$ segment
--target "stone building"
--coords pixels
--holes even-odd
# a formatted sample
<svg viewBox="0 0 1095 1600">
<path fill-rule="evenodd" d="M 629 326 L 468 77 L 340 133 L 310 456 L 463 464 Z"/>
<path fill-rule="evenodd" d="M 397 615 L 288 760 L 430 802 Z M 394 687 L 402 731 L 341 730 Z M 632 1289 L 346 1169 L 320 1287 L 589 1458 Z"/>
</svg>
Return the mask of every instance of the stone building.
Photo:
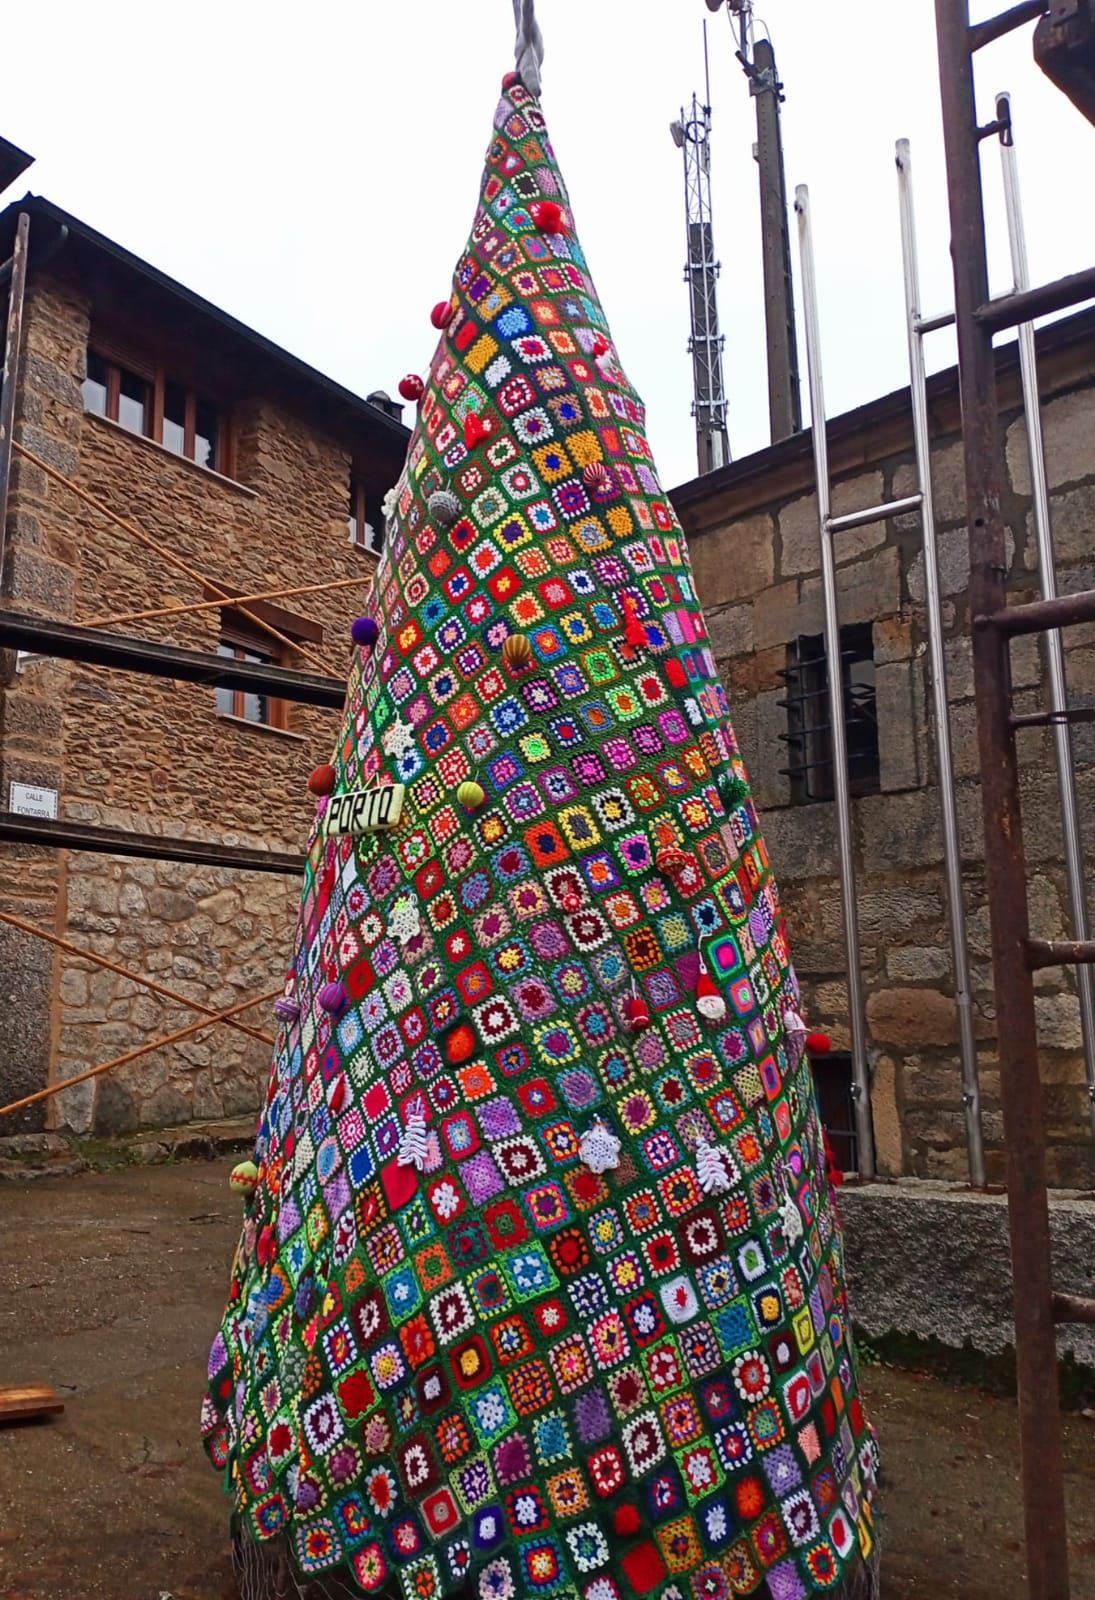
<svg viewBox="0 0 1095 1600">
<path fill-rule="evenodd" d="M 924 562 L 917 514 L 839 534 L 834 544 L 849 731 L 859 906 L 878 1163 L 881 1174 L 963 1180 L 967 1172 L 924 611 Z M 819 539 L 810 436 L 804 433 L 680 487 L 672 497 L 688 536 L 698 586 L 777 871 L 810 1021 L 831 1033 L 837 1052 L 821 1070 L 827 1121 L 848 1117 L 846 982 L 827 733 Z M 929 392 L 948 684 L 989 1180 L 1002 1178 L 1003 1157 L 971 658 L 968 555 L 956 372 L 930 379 Z M 1038 339 L 1047 457 L 1061 593 L 1095 587 L 1095 314 L 1089 311 L 1046 327 Z M 1057 969 L 1037 974 L 1037 1004 L 1051 1183 L 1091 1187 L 1092 1145 L 1074 976 Z M 908 390 L 883 397 L 829 423 L 835 515 L 867 508 L 916 489 Z M 1056 774 L 1050 733 L 1040 728 L 1020 736 L 1029 902 L 1035 937 L 1065 937 L 1067 916 Z M 1008 472 L 1004 511 L 1010 534 L 1010 593 L 1036 598 L 1038 580 L 1029 471 L 1015 345 L 998 353 Z M 1095 704 L 1095 632 L 1087 625 L 1064 632 L 1071 703 Z M 1039 641 L 1020 638 L 1012 647 L 1015 706 L 1020 713 L 1044 707 L 1045 689 Z M 1095 735 L 1082 724 L 1074 730 L 1079 806 L 1091 846 L 1094 837 Z"/>
<path fill-rule="evenodd" d="M 47 201 L 30 196 L 0 212 L 0 262 L 10 256 L 18 212 L 30 214 L 30 262 L 13 437 L 60 479 L 15 453 L 8 513 L 2 607 L 69 622 L 92 623 L 217 597 L 140 544 L 119 517 L 236 597 L 351 578 L 351 584 L 247 608 L 290 642 L 280 643 L 232 605 L 110 623 L 115 632 L 199 650 L 345 676 L 351 618 L 362 610 L 381 528 L 380 501 L 401 470 L 408 435 L 388 397 L 358 398 Z M 59 820 L 150 835 L 299 853 L 311 818 L 308 773 L 329 756 L 339 714 L 275 698 L 0 651 L 0 810 L 8 806 L 12 783 L 55 790 Z M 108 854 L 0 844 L 0 907 L 216 1011 L 278 987 L 300 893 L 297 877 Z M 193 1023 L 195 1012 L 0 923 L 0 1104 Z M 213 1026 L 3 1122 L 0 1135 L 51 1126 L 88 1134 L 254 1111 L 266 1082 L 272 1019 L 267 1005 L 240 1017 L 258 1036 Z M 62 479 L 93 496 L 106 512 L 79 498 Z"/>
<path fill-rule="evenodd" d="M 118 631 L 174 644 L 344 674 L 348 621 L 361 607 L 381 498 L 401 467 L 407 433 L 383 402 L 358 399 L 43 199 L 27 199 L 0 213 L 0 261 L 9 255 L 17 211 L 31 214 L 31 264 L 14 436 L 21 446 L 110 509 L 107 515 L 16 454 L 1 605 L 80 624 L 213 597 L 138 544 L 116 516 L 155 538 L 205 576 L 244 594 L 358 577 L 358 585 L 250 607 L 311 656 L 286 651 L 230 606 L 111 623 Z M 919 521 L 913 516 L 840 535 L 835 549 L 853 754 L 855 832 L 877 1155 L 882 1175 L 963 1180 L 966 1164 L 929 693 Z M 837 1049 L 820 1071 L 825 1114 L 847 1167 L 855 1167 L 848 1090 L 846 995 L 831 784 L 826 758 L 819 547 L 809 434 L 801 435 L 681 487 L 674 493 L 779 876 L 811 1021 L 831 1032 Z M 298 853 L 312 815 L 305 777 L 328 753 L 337 713 L 207 687 L 0 652 L 0 810 L 14 782 L 56 789 L 59 817 L 76 825 Z M 215 1010 L 277 987 L 299 895 L 295 876 L 0 843 L 0 907 Z M 0 1104 L 194 1022 L 195 1013 L 0 922 Z M 963 479 L 955 373 L 929 381 L 951 717 L 990 1177 L 1003 1174 L 971 669 Z M 50 1126 L 88 1134 L 252 1112 L 264 1088 L 270 1048 L 260 1039 L 218 1025 L 5 1121 L 0 1134 Z M 1095 313 L 1057 322 L 1039 335 L 1045 421 L 1061 590 L 1095 586 Z M 1073 977 L 1052 970 L 1037 976 L 1051 1182 L 1087 1186 L 1093 1168 Z M 903 390 L 831 422 L 830 443 L 838 514 L 908 493 L 913 484 L 909 397 Z M 1033 929 L 1044 938 L 1066 931 L 1055 769 L 1047 732 L 1022 735 Z M 1000 354 L 1014 594 L 1036 589 L 1030 490 L 1014 348 Z M 1072 701 L 1084 706 L 1095 696 L 1095 632 L 1085 626 L 1066 633 Z M 1020 639 L 1012 648 L 1018 709 L 1040 707 L 1044 691 L 1038 642 Z M 1095 788 L 1095 734 L 1074 730 L 1082 817 Z M 271 1031 L 261 1006 L 242 1018 L 260 1034 Z"/>
</svg>

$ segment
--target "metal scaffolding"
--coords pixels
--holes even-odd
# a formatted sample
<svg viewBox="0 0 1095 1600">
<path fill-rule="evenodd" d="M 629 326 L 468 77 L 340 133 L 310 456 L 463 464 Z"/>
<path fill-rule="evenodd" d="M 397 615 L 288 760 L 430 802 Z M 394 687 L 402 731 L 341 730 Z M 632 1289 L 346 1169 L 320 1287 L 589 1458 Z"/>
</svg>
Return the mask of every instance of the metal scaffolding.
<svg viewBox="0 0 1095 1600">
<path fill-rule="evenodd" d="M 831 493 L 809 193 L 804 185 L 796 191 L 819 523 L 837 839 L 847 975 L 854 1101 L 863 1177 L 874 1175 L 870 1098 L 871 1082 L 857 918 L 856 862 L 833 539 L 849 528 L 918 511 L 924 550 L 927 631 L 949 924 L 970 1179 L 973 1188 L 985 1187 L 986 1172 L 951 743 L 931 471 L 924 341 L 926 334 L 957 325 L 956 312 L 924 317 L 921 307 L 909 143 L 901 139 L 896 150 L 901 221 L 910 380 L 917 486 L 915 494 L 841 517 L 831 515 Z M 1013 294 L 989 302 L 986 283 L 972 315 L 987 352 L 983 367 L 994 375 L 992 333 L 1016 325 L 1042 590 L 1047 607 L 1023 607 L 1040 619 L 1024 631 L 1046 631 L 1048 711 L 1019 718 L 1010 712 L 1010 681 L 1001 676 L 1001 692 L 1008 696 L 1007 728 L 1050 726 L 1053 732 L 1060 786 L 1064 864 L 1068 886 L 1072 938 L 1068 945 L 1029 944 L 1030 967 L 1090 959 L 1083 859 L 1069 723 L 1091 720 L 1091 713 L 1068 711 L 1061 635 L 1054 622 L 1073 618 L 1068 600 L 1058 602 L 1038 394 L 1034 333 L 1030 318 L 1095 295 L 1095 274 L 1087 270 L 1030 291 L 1008 98 L 998 96 L 996 121 L 976 127 L 971 89 L 968 113 L 974 156 L 982 139 L 999 135 L 1014 280 Z M 1078 978 L 1088 1092 L 1095 1129 L 1095 973 L 1081 963 Z M 1044 7 L 1024 4 L 1002 18 L 969 29 L 969 53 L 1041 13 Z M 996 430 L 996 410 L 990 424 L 976 421 L 986 434 Z M 993 888 L 991 851 L 986 852 L 991 895 Z M 963 385 L 963 417 L 970 398 Z M 967 194 L 966 229 L 972 227 Z"/>
</svg>

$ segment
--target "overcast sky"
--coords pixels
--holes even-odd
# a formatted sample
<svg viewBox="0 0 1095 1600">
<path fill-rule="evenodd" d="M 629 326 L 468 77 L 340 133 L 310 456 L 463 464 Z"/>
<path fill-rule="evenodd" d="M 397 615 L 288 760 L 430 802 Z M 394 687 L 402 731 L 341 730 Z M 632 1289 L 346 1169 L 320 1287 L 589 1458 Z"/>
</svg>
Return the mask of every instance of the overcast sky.
<svg viewBox="0 0 1095 1600">
<path fill-rule="evenodd" d="M 4 22 L 6 75 L 0 131 L 39 159 L 7 199 L 29 185 L 361 394 L 428 363 L 434 337 L 427 311 L 445 293 L 472 216 L 499 78 L 512 62 L 511 0 L 309 0 L 193 0 L 181 7 L 142 0 L 47 0 L 10 8 Z M 667 125 L 702 81 L 702 21 L 709 18 L 714 118 L 713 181 L 732 451 L 738 458 L 768 443 L 753 114 L 724 13 L 710 17 L 703 0 L 538 0 L 547 47 L 543 101 L 586 251 L 626 369 L 648 404 L 650 433 L 663 479 L 670 485 L 694 476 L 681 162 Z M 926 312 L 951 303 L 932 0 L 763 0 L 757 11 L 770 29 L 784 86 L 788 186 L 809 182 L 814 214 L 828 409 L 831 416 L 906 382 L 894 139 L 912 138 Z M 1054 276 L 1095 261 L 1095 132 L 1032 65 L 1029 27 L 978 57 L 983 121 L 999 88 L 1013 91 L 1033 276 Z M 998 231 L 999 156 L 990 141 L 984 163 L 995 228 L 995 288 L 1010 287 L 1005 241 Z M 932 368 L 954 359 L 946 333 L 928 344 Z M 974 16 L 1002 8 L 983 0 Z"/>
</svg>

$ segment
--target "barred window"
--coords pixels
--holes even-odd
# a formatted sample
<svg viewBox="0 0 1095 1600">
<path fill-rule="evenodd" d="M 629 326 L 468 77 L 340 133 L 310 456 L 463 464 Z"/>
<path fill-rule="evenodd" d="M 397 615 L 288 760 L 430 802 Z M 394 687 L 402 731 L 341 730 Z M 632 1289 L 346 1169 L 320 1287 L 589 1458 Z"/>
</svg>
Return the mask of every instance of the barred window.
<svg viewBox="0 0 1095 1600">
<path fill-rule="evenodd" d="M 787 733 L 781 736 L 788 748 L 788 765 L 780 770 L 789 778 L 793 805 L 833 799 L 834 791 L 833 760 L 828 671 L 823 635 L 800 636 L 787 648 L 787 667 L 781 674 L 787 685 L 787 697 L 780 703 L 787 711 Z M 880 775 L 874 656 L 871 624 L 845 626 L 840 629 L 844 708 L 851 793 L 856 796 L 880 792 Z"/>
</svg>

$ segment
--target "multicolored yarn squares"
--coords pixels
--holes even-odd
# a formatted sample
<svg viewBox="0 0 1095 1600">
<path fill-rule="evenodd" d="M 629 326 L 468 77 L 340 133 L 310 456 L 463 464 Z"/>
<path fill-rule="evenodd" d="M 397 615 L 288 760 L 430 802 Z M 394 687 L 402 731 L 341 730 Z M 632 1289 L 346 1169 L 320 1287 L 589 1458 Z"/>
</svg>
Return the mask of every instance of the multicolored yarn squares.
<svg viewBox="0 0 1095 1600">
<path fill-rule="evenodd" d="M 300 1574 L 337 1571 L 364 1593 L 580 1600 L 710 1600 L 757 1591 L 788 1600 L 833 1587 L 869 1546 L 875 1447 L 857 1398 L 838 1231 L 808 1064 L 783 1022 L 798 996 L 775 885 L 691 578 L 685 542 L 653 467 L 643 408 L 624 376 L 585 263 L 539 105 L 516 81 L 499 104 L 472 236 L 433 323 L 441 332 L 403 474 L 391 495 L 374 618 L 358 619 L 343 728 L 319 795 L 297 935 L 229 1303 L 211 1354 L 202 1429 L 251 1541 L 288 1537 Z M 328 797 L 403 784 L 401 819 L 390 833 L 324 834 Z"/>
</svg>

